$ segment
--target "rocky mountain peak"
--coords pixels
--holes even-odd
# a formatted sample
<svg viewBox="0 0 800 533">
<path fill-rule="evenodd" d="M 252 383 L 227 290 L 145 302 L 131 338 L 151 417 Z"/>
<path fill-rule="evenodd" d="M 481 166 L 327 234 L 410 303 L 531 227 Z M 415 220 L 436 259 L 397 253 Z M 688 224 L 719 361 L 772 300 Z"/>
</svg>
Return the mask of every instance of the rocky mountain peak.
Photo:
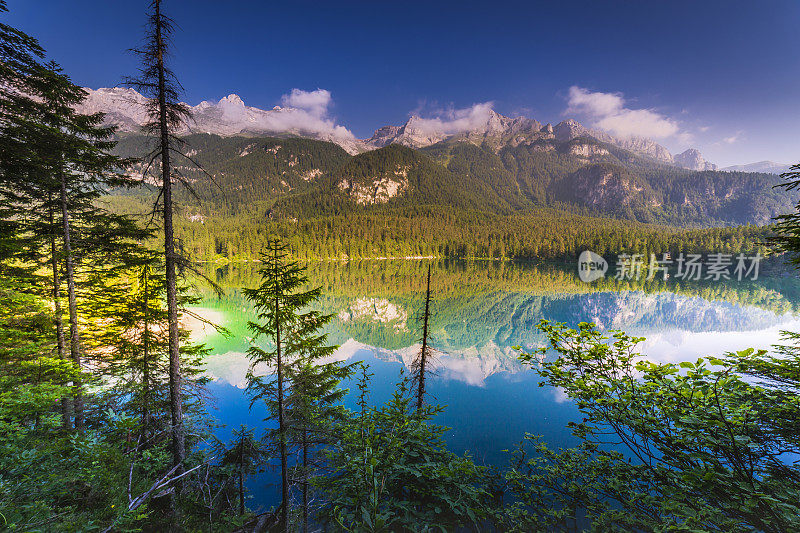
<svg viewBox="0 0 800 533">
<path fill-rule="evenodd" d="M 696 149 L 690 148 L 679 154 L 674 156 L 674 160 L 676 165 L 692 170 L 702 171 L 711 170 L 716 170 L 717 166 L 705 160 L 700 152 Z"/>
<path fill-rule="evenodd" d="M 229 95 L 221 99 L 219 102 L 220 105 L 230 105 L 238 107 L 245 107 L 243 100 L 236 94 L 229 94 Z"/>
<path fill-rule="evenodd" d="M 209 133 L 224 136 L 243 134 L 294 135 L 333 142 L 353 154 L 363 151 L 365 146 L 342 126 L 336 126 L 332 121 L 308 114 L 305 110 L 278 106 L 268 110 L 247 106 L 238 95 L 232 93 L 217 101 L 204 101 L 195 106 L 189 106 L 194 120 L 177 133 L 181 134 L 196 133 Z M 77 109 L 83 113 L 106 113 L 106 124 L 116 126 L 120 131 L 129 132 L 139 131 L 148 120 L 145 105 L 148 99 L 132 89 L 117 87 L 114 88 L 87 89 L 87 98 Z"/>
<path fill-rule="evenodd" d="M 571 140 L 578 137 L 584 136 L 589 134 L 589 130 L 575 120 L 573 119 L 568 119 L 559 123 L 553 128 L 553 132 L 557 140 L 562 142 Z"/>
<path fill-rule="evenodd" d="M 583 136 L 591 136 L 598 140 L 670 165 L 675 165 L 695 170 L 709 170 L 717 168 L 705 160 L 697 150 L 690 149 L 675 157 L 664 147 L 649 139 L 635 137 L 627 138 L 616 138 L 602 131 L 588 128 L 573 119 L 567 119 L 554 126 L 550 124 L 544 125 L 531 118 L 504 116 L 485 106 L 474 108 L 469 116 L 444 117 L 431 119 L 413 115 L 401 126 L 385 126 L 377 129 L 370 138 L 362 141 L 354 138 L 348 130 L 325 119 L 304 115 L 305 110 L 276 106 L 269 111 L 247 106 L 239 95 L 232 93 L 217 101 L 204 101 L 192 108 L 195 123 L 178 133 L 204 132 L 222 135 L 252 134 L 295 135 L 334 142 L 352 154 L 395 144 L 416 148 L 428 146 L 450 138 L 456 138 L 479 145 L 486 143 L 498 150 L 507 145 L 515 146 L 546 138 L 564 142 Z M 82 113 L 106 113 L 106 123 L 117 126 L 121 131 L 139 131 L 148 120 L 145 104 L 147 99 L 131 88 L 115 87 L 113 88 L 87 89 L 87 99 L 78 109 Z"/>
</svg>

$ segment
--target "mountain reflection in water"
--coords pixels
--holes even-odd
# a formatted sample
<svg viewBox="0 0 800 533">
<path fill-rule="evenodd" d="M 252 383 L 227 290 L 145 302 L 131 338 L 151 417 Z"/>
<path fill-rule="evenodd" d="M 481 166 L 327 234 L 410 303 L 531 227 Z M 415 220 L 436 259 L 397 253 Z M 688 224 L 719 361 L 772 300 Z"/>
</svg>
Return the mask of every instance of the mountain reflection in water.
<svg viewBox="0 0 800 533">
<path fill-rule="evenodd" d="M 509 458 L 503 450 L 513 448 L 527 432 L 540 435 L 553 447 L 570 446 L 575 443 L 565 424 L 580 418 L 577 408 L 557 389 L 539 386 L 540 376 L 518 360 L 516 346 L 531 350 L 547 341 L 535 327 L 543 319 L 576 325 L 582 321 L 594 322 L 604 330 L 619 329 L 645 338 L 638 351 L 654 361 L 680 361 L 752 347 L 765 348 L 780 342 L 782 330 L 800 331 L 800 321 L 796 315 L 800 292 L 797 282 L 790 277 L 764 277 L 756 282 L 684 283 L 657 281 L 635 284 L 602 280 L 588 285 L 579 280 L 574 270 L 557 266 L 488 262 L 441 262 L 434 265 L 431 331 L 436 354 L 436 375 L 428 383 L 429 401 L 448 406 L 435 422 L 451 428 L 445 435 L 448 447 L 456 453 L 471 453 L 478 463 L 502 466 Z M 387 401 L 403 370 L 406 375 L 418 346 L 426 261 L 364 261 L 348 263 L 313 263 L 308 266 L 311 285 L 324 289 L 318 308 L 333 317 L 326 329 L 330 343 L 341 346 L 330 358 L 347 362 L 366 361 L 373 375 L 369 399 L 374 405 Z M 265 407 L 257 403 L 252 409 L 244 388 L 249 364 L 246 355 L 251 336 L 246 326 L 255 316 L 251 305 L 243 298 L 240 288 L 256 286 L 258 264 L 228 265 L 211 273 L 226 291 L 221 299 L 209 292 L 196 312 L 231 331 L 226 338 L 198 320 L 188 321 L 195 340 L 204 342 L 213 350 L 206 360 L 212 414 L 218 419 L 217 437 L 228 440 L 231 429 L 245 423 L 259 431 L 267 427 Z M 247 483 L 257 506 L 269 507 L 280 500 L 274 471 L 256 475 Z M 345 397 L 345 406 L 354 409 L 354 394 Z M 342 387 L 354 389 L 355 383 L 345 382 Z M 256 373 L 267 373 L 269 368 L 259 367 Z"/>
</svg>

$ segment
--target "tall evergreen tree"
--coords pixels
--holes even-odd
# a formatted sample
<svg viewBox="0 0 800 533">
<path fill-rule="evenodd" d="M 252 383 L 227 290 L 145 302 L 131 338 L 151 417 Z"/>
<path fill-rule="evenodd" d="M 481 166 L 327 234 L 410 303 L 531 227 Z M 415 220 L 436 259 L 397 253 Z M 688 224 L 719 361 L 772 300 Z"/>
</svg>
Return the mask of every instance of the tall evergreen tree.
<svg viewBox="0 0 800 533">
<path fill-rule="evenodd" d="M 424 403 L 426 380 L 427 374 L 430 373 L 430 366 L 432 355 L 432 350 L 429 342 L 430 338 L 429 329 L 430 308 L 431 298 L 431 267 L 429 264 L 427 274 L 425 304 L 422 319 L 423 327 L 421 341 L 422 345 L 419 353 L 412 366 L 412 376 L 416 398 L 416 410 L 420 411 Z"/>
<path fill-rule="evenodd" d="M 102 127 L 102 114 L 84 115 L 75 111 L 75 107 L 85 99 L 87 93 L 71 81 L 54 62 L 38 72 L 42 110 L 39 134 L 34 146 L 42 158 L 46 172 L 41 178 L 45 180 L 40 189 L 49 188 L 47 199 L 56 196 L 61 221 L 60 242 L 66 284 L 70 335 L 69 346 L 70 358 L 80 369 L 82 362 L 81 337 L 79 327 L 76 265 L 80 248 L 85 256 L 104 257 L 106 251 L 118 252 L 125 248 L 121 241 L 142 237 L 131 220 L 108 213 L 96 205 L 96 199 L 110 187 L 129 186 L 133 182 L 120 171 L 127 162 L 110 153 L 116 143 L 112 139 L 113 129 Z M 75 383 L 74 426 L 81 427 L 84 422 L 81 383 Z M 45 225 L 52 227 L 51 211 L 47 210 Z M 54 300 L 58 292 L 58 281 L 54 275 Z M 56 250 L 51 240 L 51 254 Z"/>
<path fill-rule="evenodd" d="M 796 266 L 800 268 L 800 204 L 798 204 L 795 212 L 782 215 L 776 217 L 777 223 L 774 227 L 776 234 L 773 239 L 774 248 L 778 252 L 783 252 L 787 253 L 792 263 Z M 784 179 L 783 188 L 789 191 L 800 189 L 800 162 L 790 167 L 789 171 L 780 175 Z"/>
<path fill-rule="evenodd" d="M 350 376 L 353 371 L 352 365 L 344 366 L 339 362 L 324 362 L 325 358 L 333 354 L 338 347 L 326 345 L 327 335 L 318 332 L 333 316 L 323 315 L 316 311 L 309 311 L 299 316 L 298 325 L 292 333 L 292 340 L 286 345 L 295 344 L 298 358 L 286 367 L 290 385 L 286 405 L 287 428 L 290 444 L 300 451 L 300 463 L 293 470 L 293 480 L 300 483 L 302 507 L 301 528 L 304 533 L 308 531 L 310 511 L 309 489 L 311 481 L 320 462 L 317 455 L 321 447 L 332 442 L 334 433 L 347 416 L 341 402 L 346 392 L 339 387 L 342 380 Z"/>
<path fill-rule="evenodd" d="M 37 169 L 35 161 L 28 158 L 28 148 L 23 141 L 34 127 L 31 119 L 38 111 L 40 107 L 36 97 L 38 93 L 34 74 L 40 71 L 44 52 L 37 40 L 15 28 L 0 22 L 0 107 L 0 189 L 3 193 L 0 203 L 0 256 L 4 270 L 14 269 L 13 275 L 20 275 L 19 269 L 9 259 L 17 256 L 21 251 L 19 223 L 15 218 L 19 213 L 18 198 L 13 192 L 13 186 L 20 176 Z M 0 14 L 7 11 L 5 0 L 0 0 Z"/>
<path fill-rule="evenodd" d="M 176 251 L 173 221 L 173 179 L 180 179 L 172 162 L 175 155 L 187 157 L 181 150 L 182 144 L 175 134 L 191 117 L 188 107 L 179 101 L 181 86 L 174 73 L 166 63 L 174 27 L 173 20 L 162 12 L 160 0 L 151 0 L 146 33 L 143 46 L 135 50 L 142 63 L 138 77 L 128 79 L 127 83 L 149 98 L 147 109 L 150 120 L 144 128 L 157 139 L 157 145 L 149 155 L 145 170 L 149 169 L 154 162 L 160 163 L 160 194 L 161 206 L 155 206 L 161 213 L 163 221 L 166 280 L 166 295 L 168 315 L 170 365 L 170 394 L 172 423 L 173 459 L 177 466 L 185 459 L 185 440 L 181 399 L 181 380 L 177 286 L 177 267 L 181 260 Z"/>
<path fill-rule="evenodd" d="M 102 115 L 82 115 L 73 109 L 86 97 L 85 91 L 72 83 L 54 62 L 44 67 L 39 65 L 28 74 L 26 87 L 32 94 L 26 95 L 12 91 L 0 98 L 5 103 L 18 103 L 16 114 L 10 110 L 3 115 L 0 148 L 0 213 L 15 242 L 13 256 L 27 263 L 33 270 L 46 265 L 51 272 L 51 295 L 54 305 L 54 323 L 59 355 L 65 357 L 67 349 L 61 314 L 61 287 L 62 271 L 67 287 L 67 305 L 70 331 L 68 356 L 79 367 L 82 359 L 78 311 L 78 264 L 80 257 L 100 260 L 98 264 L 107 264 L 106 257 L 128 248 L 122 245 L 123 241 L 141 237 L 131 220 L 106 212 L 95 200 L 109 188 L 130 185 L 132 181 L 120 172 L 126 161 L 111 154 L 113 129 L 101 127 Z M 78 381 L 75 385 L 75 421 L 77 428 L 83 425 L 82 387 Z M 65 408 L 65 426 L 69 425 Z"/>
<path fill-rule="evenodd" d="M 304 495 L 304 516 L 307 523 L 308 493 L 308 469 L 311 463 L 311 447 L 320 439 L 317 435 L 341 394 L 335 387 L 348 370 L 335 365 L 320 364 L 320 359 L 331 354 L 336 348 L 326 345 L 326 336 L 318 331 L 331 317 L 307 308 L 320 297 L 321 288 L 302 290 L 308 281 L 304 267 L 289 259 L 288 246 L 276 239 L 270 239 L 262 258 L 263 266 L 260 270 L 262 281 L 259 287 L 243 290 L 245 295 L 254 305 L 259 321 L 247 324 L 255 340 L 265 336 L 272 344 L 267 350 L 254 344 L 248 351 L 251 363 L 248 379 L 248 389 L 251 395 L 251 406 L 257 401 L 265 401 L 272 418 L 277 419 L 278 427 L 268 435 L 276 446 L 281 464 L 281 526 L 287 532 L 289 528 L 290 481 L 288 460 L 291 448 L 300 444 L 303 454 L 302 466 L 294 471 L 299 472 Z M 255 372 L 256 365 L 269 365 L 273 374 L 259 377 Z"/>
<path fill-rule="evenodd" d="M 50 295 L 53 303 L 53 322 L 56 334 L 58 359 L 65 359 L 65 341 L 60 292 L 60 266 L 56 240 L 60 231 L 57 227 L 53 190 L 42 190 L 41 178 L 45 171 L 37 154 L 32 149 L 38 130 L 37 119 L 42 115 L 41 90 L 39 73 L 44 69 L 40 62 L 45 53 L 35 39 L 1 22 L 0 25 L 0 86 L 0 269 L 5 273 L 21 278 L 35 278 L 37 262 L 32 260 L 38 253 L 36 241 L 44 234 L 49 241 L 49 266 L 52 271 Z M 62 401 L 62 424 L 68 430 L 71 426 L 71 399 L 66 397 Z M 37 232 L 30 223 L 35 214 L 45 211 L 48 217 L 46 230 Z M 5 2 L 0 0 L 0 12 L 7 11 Z M 33 288 L 40 283 L 32 283 Z"/>
</svg>

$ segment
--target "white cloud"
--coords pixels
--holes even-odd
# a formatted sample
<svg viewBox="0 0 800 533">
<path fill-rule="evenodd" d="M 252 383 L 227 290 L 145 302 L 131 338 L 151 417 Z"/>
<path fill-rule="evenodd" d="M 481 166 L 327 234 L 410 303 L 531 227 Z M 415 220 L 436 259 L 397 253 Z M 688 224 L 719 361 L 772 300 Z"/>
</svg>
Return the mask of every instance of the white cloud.
<svg viewBox="0 0 800 533">
<path fill-rule="evenodd" d="M 418 118 L 413 124 L 421 131 L 428 134 L 441 133 L 447 135 L 451 135 L 478 129 L 486 125 L 493 107 L 493 102 L 476 103 L 469 108 L 441 110 L 436 111 L 433 118 Z"/>
<path fill-rule="evenodd" d="M 267 129 L 278 132 L 290 132 L 297 131 L 322 134 L 345 140 L 355 140 L 355 135 L 342 125 L 336 125 L 334 119 L 329 116 L 329 108 L 332 102 L 331 94 L 328 90 L 318 89 L 310 92 L 295 88 L 289 94 L 283 95 L 281 101 L 286 107 L 269 112 L 263 121 L 263 126 Z"/>
<path fill-rule="evenodd" d="M 657 139 L 674 138 L 682 143 L 687 142 L 692 135 L 687 132 L 681 131 L 679 124 L 674 120 L 652 109 L 631 109 L 625 106 L 625 99 L 621 93 L 613 93 L 593 92 L 577 86 L 573 86 L 569 88 L 568 99 L 568 106 L 564 114 L 576 114 L 586 118 L 592 127 L 603 130 L 613 135 L 624 138 L 641 137 Z"/>
<path fill-rule="evenodd" d="M 328 90 L 320 89 L 312 91 L 305 91 L 300 89 L 294 88 L 289 95 L 282 95 L 282 101 L 284 105 L 295 108 L 306 110 L 309 113 L 321 117 L 325 116 L 332 101 L 331 94 Z"/>
<path fill-rule="evenodd" d="M 247 106 L 238 95 L 231 94 L 215 103 L 206 101 L 193 108 L 196 128 L 200 131 L 210 131 L 223 134 L 234 134 L 244 131 L 251 131 L 313 135 L 337 142 L 355 142 L 355 136 L 345 126 L 337 125 L 334 118 L 330 116 L 329 109 L 332 103 L 331 93 L 323 89 L 308 91 L 295 88 L 280 98 L 284 107 L 277 106 L 268 110 Z"/>
</svg>

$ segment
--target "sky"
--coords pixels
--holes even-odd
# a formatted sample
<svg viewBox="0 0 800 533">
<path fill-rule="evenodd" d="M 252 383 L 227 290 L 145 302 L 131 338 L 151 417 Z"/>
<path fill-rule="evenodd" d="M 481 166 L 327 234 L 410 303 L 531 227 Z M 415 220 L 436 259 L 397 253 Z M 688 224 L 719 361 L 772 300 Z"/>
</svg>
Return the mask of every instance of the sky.
<svg viewBox="0 0 800 533">
<path fill-rule="evenodd" d="M 193 104 L 237 93 L 247 105 L 264 108 L 309 98 L 317 116 L 363 139 L 385 124 L 401 125 L 411 114 L 455 124 L 489 108 L 505 115 L 530 117 L 547 124 L 570 118 L 619 136 L 641 135 L 652 138 L 676 153 L 690 147 L 698 148 L 707 159 L 722 166 L 768 160 L 789 164 L 800 160 L 800 1 L 794 0 L 626 0 L 490 2 L 448 1 L 356 2 L 338 1 L 163 0 L 163 9 L 178 22 L 171 64 L 185 88 L 184 100 Z M 8 0 L 9 13 L 0 16 L 9 24 L 32 34 L 79 85 L 94 88 L 114 86 L 137 71 L 137 58 L 127 51 L 141 42 L 148 0 Z"/>
</svg>

